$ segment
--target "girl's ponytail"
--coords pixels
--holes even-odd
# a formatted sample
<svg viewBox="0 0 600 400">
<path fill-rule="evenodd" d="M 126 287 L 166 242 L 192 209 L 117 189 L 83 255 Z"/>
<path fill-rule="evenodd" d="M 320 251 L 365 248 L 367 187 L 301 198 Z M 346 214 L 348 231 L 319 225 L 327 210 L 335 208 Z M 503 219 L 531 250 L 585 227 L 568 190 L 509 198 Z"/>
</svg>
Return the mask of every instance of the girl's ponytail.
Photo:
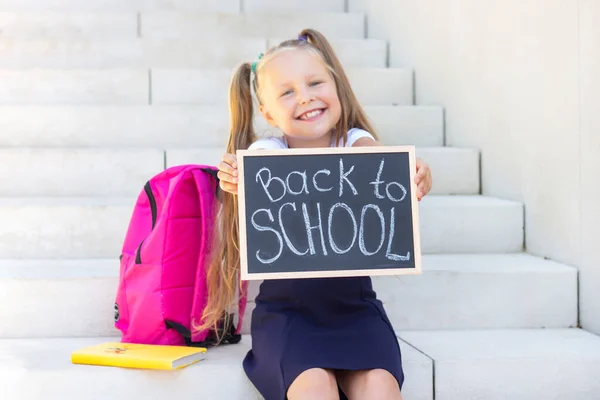
<svg viewBox="0 0 600 400">
<path fill-rule="evenodd" d="M 239 287 L 240 257 L 238 244 L 239 240 L 239 231 L 237 205 L 237 196 L 227 193 L 223 193 L 222 200 L 222 206 L 215 225 L 211 262 L 207 272 L 207 287 L 208 291 L 207 304 L 202 316 L 201 323 L 193 328 L 200 330 L 210 329 L 216 333 L 218 342 L 223 338 L 218 336 L 222 331 L 222 325 L 227 326 L 232 322 L 227 320 L 230 316 L 229 312 L 230 308 L 235 302 Z M 229 99 L 230 117 L 230 134 L 226 153 L 235 154 L 238 149 L 247 149 L 255 139 L 253 124 L 253 103 L 251 86 L 251 63 L 244 63 L 238 67 L 233 76 L 230 85 Z"/>
<path fill-rule="evenodd" d="M 239 149 L 247 149 L 251 143 L 255 140 L 255 134 L 253 124 L 253 102 L 251 84 L 252 67 L 250 63 L 242 63 L 235 72 L 230 83 L 229 99 L 230 121 L 230 134 L 227 152 L 233 154 Z"/>
</svg>

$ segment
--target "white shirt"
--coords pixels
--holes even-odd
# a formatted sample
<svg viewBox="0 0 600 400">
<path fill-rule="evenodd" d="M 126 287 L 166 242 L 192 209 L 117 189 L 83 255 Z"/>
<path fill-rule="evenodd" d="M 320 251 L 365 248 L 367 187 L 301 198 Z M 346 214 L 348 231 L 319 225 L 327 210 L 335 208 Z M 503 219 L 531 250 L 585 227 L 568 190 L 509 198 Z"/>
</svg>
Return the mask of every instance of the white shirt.
<svg viewBox="0 0 600 400">
<path fill-rule="evenodd" d="M 249 146 L 248 150 L 252 150 L 261 149 L 269 150 L 288 149 L 289 147 L 285 136 L 281 137 L 276 137 L 262 138 L 256 141 Z M 359 139 L 365 137 L 369 137 L 374 139 L 372 135 L 368 132 L 364 130 L 357 128 L 353 128 L 348 131 L 346 145 L 345 147 L 350 147 Z M 330 147 L 340 147 L 335 145 L 335 138 L 332 138 L 332 141 Z"/>
</svg>

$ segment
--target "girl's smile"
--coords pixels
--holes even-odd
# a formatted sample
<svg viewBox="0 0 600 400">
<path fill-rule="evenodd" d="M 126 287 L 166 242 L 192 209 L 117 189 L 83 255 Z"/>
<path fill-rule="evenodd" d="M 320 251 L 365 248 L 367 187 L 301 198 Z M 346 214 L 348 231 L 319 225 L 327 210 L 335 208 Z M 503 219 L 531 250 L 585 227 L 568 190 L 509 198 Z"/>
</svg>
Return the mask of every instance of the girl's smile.
<svg viewBox="0 0 600 400">
<path fill-rule="evenodd" d="M 316 120 L 320 118 L 326 110 L 327 109 L 313 109 L 303 113 L 300 117 L 296 118 L 306 122 L 311 122 Z"/>
</svg>

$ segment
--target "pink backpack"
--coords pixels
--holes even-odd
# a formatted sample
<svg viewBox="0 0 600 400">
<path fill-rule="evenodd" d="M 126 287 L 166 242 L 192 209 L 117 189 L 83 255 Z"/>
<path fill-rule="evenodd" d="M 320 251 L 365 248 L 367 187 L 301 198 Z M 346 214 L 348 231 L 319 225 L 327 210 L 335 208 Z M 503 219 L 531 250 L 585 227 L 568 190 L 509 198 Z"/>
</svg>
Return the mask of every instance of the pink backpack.
<svg viewBox="0 0 600 400">
<path fill-rule="evenodd" d="M 214 331 L 191 332 L 192 321 L 198 322 L 207 303 L 206 271 L 208 266 L 213 239 L 213 229 L 217 212 L 219 186 L 215 167 L 196 165 L 185 165 L 167 169 L 148 181 L 139 196 L 132 215 L 124 243 L 120 261 L 120 278 L 114 312 L 115 326 L 123 333 L 122 342 L 167 345 L 207 346 L 215 344 L 215 335 Z M 237 330 L 232 323 L 220 328 L 224 334 L 224 343 L 237 343 L 242 338 L 240 334 L 246 303 L 247 282 L 243 284 L 239 296 Z"/>
</svg>

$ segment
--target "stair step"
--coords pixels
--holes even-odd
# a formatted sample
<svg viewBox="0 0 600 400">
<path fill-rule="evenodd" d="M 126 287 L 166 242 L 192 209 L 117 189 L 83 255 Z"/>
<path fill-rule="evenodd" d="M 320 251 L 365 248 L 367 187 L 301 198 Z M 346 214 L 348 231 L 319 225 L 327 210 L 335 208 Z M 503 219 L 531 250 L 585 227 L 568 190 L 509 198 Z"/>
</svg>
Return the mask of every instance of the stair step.
<svg viewBox="0 0 600 400">
<path fill-rule="evenodd" d="M 240 343 L 208 349 L 206 359 L 177 371 L 157 371 L 81 365 L 73 365 L 70 360 L 71 353 L 76 349 L 119 339 L 114 337 L 103 337 L 79 339 L 22 339 L 0 340 L 0 371 L 3 377 L 3 392 L 10 400 L 49 399 L 63 399 L 68 387 L 68 395 L 74 398 L 84 398 L 90 400 L 115 400 L 173 398 L 189 398 L 243 400 L 262 399 L 245 375 L 241 362 L 250 348 L 251 338 L 245 335 Z M 403 391 L 406 398 L 417 400 L 433 400 L 433 369 L 431 360 L 404 342 L 399 341 L 403 357 L 403 368 L 407 378 Z"/>
<path fill-rule="evenodd" d="M 12 296 L 14 306 L 0 308 L 0 315 L 8 322 L 0 325 L 0 338 L 13 338 L 46 336 L 51 337 L 67 337 L 117 335 L 121 333 L 114 327 L 113 315 L 115 299 L 118 285 L 119 264 L 118 256 L 113 259 L 57 260 L 0 260 L 0 288 L 6 296 Z"/>
<path fill-rule="evenodd" d="M 111 258 L 118 259 L 129 221 L 135 202 L 135 198 L 96 198 L 92 197 L 82 198 L 23 198 L 0 198 L 0 217 L 4 221 L 0 227 L 0 258 L 66 258 L 70 259 L 89 258 Z"/>
<path fill-rule="evenodd" d="M 38 39 L 39 40 L 0 39 L 0 52 L 3 56 L 0 62 L 0 68 L 20 69 L 33 68 L 58 69 L 65 68 L 69 69 L 128 68 L 149 68 L 153 67 L 172 68 L 188 67 L 195 68 L 231 68 L 244 60 L 253 60 L 261 52 L 266 50 L 265 40 L 260 38 L 227 38 L 211 41 L 135 38 L 121 39 L 86 39 L 64 40 Z M 385 58 L 382 53 L 379 58 Z M 359 45 L 360 40 L 354 43 Z"/>
<path fill-rule="evenodd" d="M 7 168 L 0 169 L 0 181 L 5 182 L 0 189 L 0 196 L 10 197 L 18 196 L 136 196 L 150 177 L 164 170 L 165 152 L 161 150 L 145 149 L 78 149 L 74 148 L 56 149 L 44 149 L 18 148 L 16 149 L 0 149 L 0 157 Z"/>
<path fill-rule="evenodd" d="M 579 329 L 561 329 L 557 330 L 518 330 L 458 331 L 433 332 L 429 331 L 401 332 L 400 338 L 434 360 L 435 378 L 435 399 L 441 400 L 460 399 L 512 400 L 571 399 L 596 399 L 600 390 L 600 337 Z"/>
<path fill-rule="evenodd" d="M 218 105 L 226 109 L 232 71 L 228 69 L 166 69 L 116 68 L 114 69 L 32 69 L 22 70 L 0 69 L 0 104 L 13 105 L 19 104 L 38 105 L 68 104 L 77 105 L 104 104 L 124 105 L 171 104 L 189 104 Z M 412 105 L 412 75 L 410 71 L 373 68 L 348 68 L 347 72 L 357 97 L 362 105 Z"/>
<path fill-rule="evenodd" d="M 229 91 L 229 85 L 232 73 L 230 70 L 219 70 L 215 71 L 198 69 L 162 69 L 154 68 L 152 72 L 152 104 L 211 104 L 226 105 Z M 413 79 L 411 70 L 403 69 L 371 68 L 344 68 L 347 74 L 357 98 L 363 106 L 380 105 L 386 106 L 393 105 L 413 105 Z"/>
<path fill-rule="evenodd" d="M 426 253 L 510 253 L 522 251 L 524 239 L 524 220 L 522 203 L 484 196 L 426 196 L 420 203 L 420 223 L 422 251 Z"/>
<path fill-rule="evenodd" d="M 36 40 L 0 39 L 0 68 L 18 69 L 23 68 L 70 68 L 233 68 L 243 61 L 254 61 L 266 48 L 266 40 L 262 38 L 221 38 L 211 41 L 201 41 L 190 39 L 169 39 L 133 38 L 131 39 L 100 39 L 58 40 L 40 39 Z M 383 68 L 387 66 L 387 43 L 381 40 L 369 39 L 340 39 L 330 41 L 345 68 L 360 67 L 368 67 Z M 269 47 L 278 44 L 280 40 L 269 40 Z"/>
<path fill-rule="evenodd" d="M 383 302 L 395 329 L 400 330 L 520 328 L 567 328 L 577 326 L 577 269 L 527 254 L 495 254 L 487 255 L 469 254 L 451 255 L 426 255 L 423 260 L 423 275 L 413 276 L 374 277 L 375 289 Z"/>
<path fill-rule="evenodd" d="M 84 1 L 78 0 L 0 0 L 0 11 L 72 11 L 76 10 L 81 11 L 125 11 L 134 12 L 152 10 L 201 10 L 209 12 L 235 12 L 240 11 L 240 4 L 241 0 L 129 0 L 125 1 L 119 0 L 88 0 Z M 321 0 L 321 3 L 327 3 L 327 0 Z"/>
<path fill-rule="evenodd" d="M 374 286 L 396 330 L 484 329 L 505 328 L 564 328 L 575 326 L 577 322 L 577 272 L 575 268 L 523 254 L 509 255 L 487 255 L 466 254 L 462 255 L 423 255 L 423 274 L 418 276 L 373 278 Z M 113 324 L 113 306 L 118 286 L 119 262 L 116 256 L 112 259 L 48 260 L 0 260 L 0 291 L 15 302 L 0 309 L 1 320 L 11 322 L 0 326 L 0 338 L 107 336 L 119 334 Z M 248 310 L 244 319 L 243 332 L 249 334 L 251 317 L 260 281 L 250 281 Z"/>
<path fill-rule="evenodd" d="M 471 148 L 439 147 L 416 147 L 416 155 L 428 163 L 432 172 L 433 184 L 430 194 L 480 194 L 480 154 L 479 150 Z"/>
<path fill-rule="evenodd" d="M 369 118 L 373 123 L 379 139 L 384 145 L 396 145 L 417 144 L 428 146 L 444 146 L 444 111 L 441 107 L 433 106 L 366 106 L 365 110 Z"/>
<path fill-rule="evenodd" d="M 227 107 L 182 105 L 172 106 L 54 106 L 0 106 L 0 147 L 81 147 L 146 148 L 217 147 L 225 146 L 229 135 L 229 123 Z M 366 112 L 376 128 L 383 143 L 389 145 L 443 146 L 443 109 L 430 106 L 387 106 L 387 112 L 381 112 L 382 107 L 365 107 Z M 262 116 L 256 116 L 255 125 L 258 133 L 271 132 Z"/>
<path fill-rule="evenodd" d="M 337 38 L 352 39 L 362 39 L 366 37 L 365 26 L 365 15 L 361 13 L 335 13 L 301 12 L 247 13 L 211 13 L 190 11 L 192 12 L 150 12 L 142 13 L 140 17 L 140 36 L 145 37 L 172 38 L 205 38 L 208 31 L 212 37 L 275 37 L 296 38 L 301 30 L 308 28 L 316 29 L 325 35 L 329 39 Z"/>
<path fill-rule="evenodd" d="M 479 151 L 475 149 L 468 149 L 445 147 L 417 147 L 416 152 L 417 156 L 423 158 L 430 166 L 433 172 L 434 183 L 429 195 L 466 194 L 479 194 Z M 215 148 L 175 148 L 166 150 L 166 163 L 167 167 L 186 164 L 196 164 L 219 165 L 225 150 L 225 145 Z"/>
<path fill-rule="evenodd" d="M 20 105 L 35 104 L 54 104 L 93 105 L 108 104 L 114 105 L 141 104 L 149 104 L 150 95 L 149 78 L 149 71 L 145 69 L 75 70 L 50 70 L 46 69 L 38 70 L 11 70 L 5 69 L 0 71 L 0 104 Z"/>
<path fill-rule="evenodd" d="M 225 107 L 205 106 L 146 106 L 0 106 L 0 147 L 24 146 L 37 147 L 63 147 L 68 146 L 87 147 L 138 148 L 142 147 L 159 148 L 170 146 L 220 146 L 226 143 L 229 123 Z"/>
<path fill-rule="evenodd" d="M 421 226 L 422 248 L 424 253 L 496 252 L 514 252 L 521 251 L 523 239 L 522 203 L 479 196 L 429 196 L 421 202 Z M 444 236 L 442 232 L 450 235 L 451 239 Z M 457 220 L 463 222 L 456 225 Z M 498 233 L 503 240 L 498 239 Z M 483 227 L 478 224 L 483 223 Z"/>
<path fill-rule="evenodd" d="M 135 198 L 102 198 L 86 197 L 60 198 L 42 197 L 38 198 L 6 197 L 0 199 L 0 218 L 3 222 L 0 228 L 0 258 L 66 258 L 70 259 L 89 258 L 115 258 L 119 255 L 124 237 L 135 202 Z M 422 252 L 427 254 L 436 253 L 496 253 L 521 251 L 523 242 L 523 207 L 521 203 L 480 196 L 428 196 L 420 202 L 420 223 Z"/>
<path fill-rule="evenodd" d="M 138 15 L 134 12 L 122 13 L 100 12 L 37 12 L 0 12 L 0 30 L 3 38 L 17 38 L 26 39 L 43 38 L 47 39 L 64 38 L 132 38 L 138 37 Z"/>
<path fill-rule="evenodd" d="M 346 7 L 345 0 L 287 0 L 283 1 L 279 0 L 243 0 L 243 12 L 291 12 L 289 11 L 305 12 L 309 10 L 312 12 L 335 12 L 342 13 L 346 11 Z"/>
</svg>

